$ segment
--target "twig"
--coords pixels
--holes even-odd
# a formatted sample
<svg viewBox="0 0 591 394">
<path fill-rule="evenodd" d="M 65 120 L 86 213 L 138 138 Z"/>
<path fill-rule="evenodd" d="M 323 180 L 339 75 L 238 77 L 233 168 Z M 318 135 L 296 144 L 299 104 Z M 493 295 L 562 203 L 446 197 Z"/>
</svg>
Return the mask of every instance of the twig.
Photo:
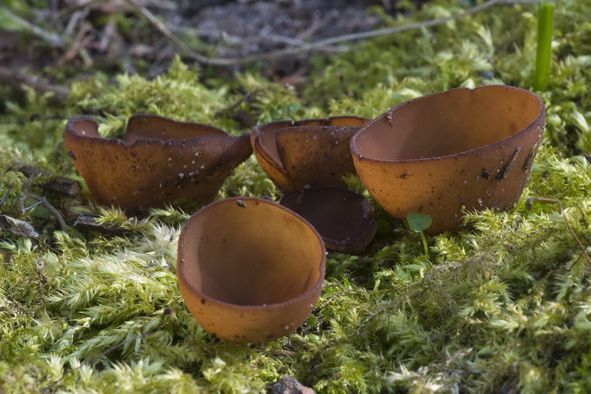
<svg viewBox="0 0 591 394">
<path fill-rule="evenodd" d="M 298 34 L 297 38 L 300 40 L 304 40 L 310 37 L 318 31 L 322 27 L 327 24 L 330 20 L 335 18 L 334 12 L 330 12 L 320 20 L 314 20 L 308 28 L 299 34 Z M 338 19 L 338 12 L 336 16 Z"/>
<path fill-rule="evenodd" d="M 93 39 L 92 35 L 87 35 L 92 31 L 92 27 L 89 22 L 84 22 L 81 26 L 76 36 L 73 40 L 70 46 L 66 52 L 57 60 L 56 65 L 57 67 L 61 67 L 76 57 L 76 56 L 81 55 L 81 53 L 86 47 Z M 92 65 L 86 63 L 86 59 L 82 56 L 81 56 L 85 62 L 85 67 L 89 67 Z"/>
<path fill-rule="evenodd" d="M 166 37 L 176 46 L 182 51 L 193 57 L 207 59 L 207 57 L 198 54 L 191 49 L 183 42 L 161 21 L 150 11 L 143 5 L 136 0 L 126 0 L 132 6 L 144 17 L 158 30 Z"/>
<path fill-rule="evenodd" d="M 61 214 L 44 196 L 40 196 L 30 192 L 27 192 L 25 196 L 36 199 L 40 202 L 53 214 L 59 222 L 60 226 L 63 230 L 67 230 L 68 226 L 63 218 Z"/>
<path fill-rule="evenodd" d="M 18 30 L 24 30 L 29 32 L 46 41 L 51 45 L 55 47 L 62 47 L 64 44 L 63 39 L 55 33 L 47 31 L 31 23 L 17 15 L 13 13 L 8 9 L 3 6 L 0 11 L 4 16 L 8 18 L 17 26 L 18 26 Z"/>
<path fill-rule="evenodd" d="M 582 256 L 583 254 L 591 265 L 591 257 L 587 254 L 586 250 L 587 248 L 579 238 L 570 223 L 563 206 L 562 202 L 558 199 L 546 197 L 531 197 L 527 199 L 526 204 L 532 205 L 530 204 L 534 201 L 548 203 L 553 203 L 558 205 L 559 209 L 567 227 L 572 236 L 581 249 L 582 251 Z"/>
<path fill-rule="evenodd" d="M 269 34 L 265 36 L 259 36 L 263 39 L 266 39 L 270 41 L 275 42 L 282 43 L 298 47 L 306 46 L 308 43 L 302 39 L 296 38 L 291 38 L 273 34 Z M 329 52 L 333 52 L 335 53 L 347 51 L 349 48 L 345 46 L 330 46 L 328 45 L 317 48 L 319 50 Z"/>
<path fill-rule="evenodd" d="M 53 216 L 55 216 L 63 230 L 67 230 L 69 228 L 64 219 L 62 215 L 44 196 L 40 196 L 30 191 L 33 179 L 35 175 L 34 175 L 27 178 L 23 184 L 23 196 L 18 200 L 19 204 L 19 207 L 23 213 L 25 212 L 23 204 L 26 198 L 30 198 L 35 199 L 43 204 Z"/>
<path fill-rule="evenodd" d="M 505 4 L 530 4 L 537 3 L 537 0 L 490 0 L 476 6 L 467 9 L 457 14 L 447 17 L 434 19 L 420 22 L 410 23 L 405 25 L 337 36 L 309 43 L 296 47 L 292 47 L 274 51 L 237 58 L 221 58 L 205 56 L 195 52 L 185 44 L 162 22 L 152 13 L 136 0 L 126 0 L 131 4 L 175 45 L 189 57 L 203 64 L 215 66 L 232 66 L 245 64 L 257 61 L 270 59 L 325 48 L 330 45 L 387 35 L 413 30 L 440 25 L 471 15 L 481 12 L 496 5 Z"/>
<path fill-rule="evenodd" d="M 0 82 L 5 83 L 16 89 L 22 89 L 22 85 L 26 85 L 31 87 L 35 90 L 42 93 L 49 92 L 53 93 L 53 99 L 58 102 L 62 102 L 66 100 L 69 94 L 69 89 L 65 87 L 51 84 L 45 80 L 37 76 L 28 75 L 24 75 L 16 71 L 6 67 L 0 66 Z"/>
<path fill-rule="evenodd" d="M 222 40 L 231 45 L 243 45 L 245 41 L 239 36 L 227 34 L 228 33 L 222 31 L 200 30 L 191 30 L 185 27 L 176 27 L 172 26 L 170 31 L 177 32 L 185 32 L 189 31 L 194 32 L 197 36 L 212 39 Z M 301 38 L 294 38 L 273 34 L 267 34 L 265 35 L 259 35 L 256 40 L 247 40 L 248 43 L 264 42 L 265 41 L 290 45 L 295 46 L 303 46 L 309 44 Z M 326 46 L 328 47 L 319 48 L 319 50 L 330 52 L 343 52 L 349 49 L 345 46 Z"/>
<path fill-rule="evenodd" d="M 82 9 L 84 10 L 74 12 L 70 17 L 67 24 L 63 34 L 64 34 L 64 37 L 69 37 L 72 35 L 75 28 L 81 20 L 83 20 L 88 16 L 89 10 L 88 8 Z"/>
</svg>

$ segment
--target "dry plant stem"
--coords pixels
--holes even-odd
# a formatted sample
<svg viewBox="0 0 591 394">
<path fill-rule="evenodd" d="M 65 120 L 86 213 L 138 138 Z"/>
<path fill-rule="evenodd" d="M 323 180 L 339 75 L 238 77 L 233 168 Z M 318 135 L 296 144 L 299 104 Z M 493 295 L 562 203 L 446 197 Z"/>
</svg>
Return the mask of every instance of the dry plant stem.
<svg viewBox="0 0 591 394">
<path fill-rule="evenodd" d="M 51 212 L 53 216 L 55 216 L 59 223 L 61 228 L 64 230 L 68 230 L 68 226 L 60 212 L 43 196 L 40 196 L 33 193 L 28 192 L 27 191 L 26 196 L 31 198 L 36 199 L 41 203 Z"/>
<path fill-rule="evenodd" d="M 591 257 L 586 251 L 587 247 L 580 239 L 577 235 L 570 223 L 563 206 L 562 202 L 558 199 L 547 197 L 531 197 L 527 199 L 527 203 L 530 204 L 535 201 L 538 202 L 549 203 L 553 203 L 558 205 L 559 209 L 567 227 L 572 236 L 581 249 L 581 254 L 577 259 L 582 255 L 585 256 L 589 264 L 591 264 Z"/>
<path fill-rule="evenodd" d="M 137 0 L 127 0 L 128 3 L 140 14 L 145 18 L 158 30 L 183 52 L 199 61 L 200 58 L 207 59 L 207 57 L 198 54 L 192 50 L 171 31 L 166 24 L 161 21 L 150 11 Z"/>
<path fill-rule="evenodd" d="M 92 41 L 92 36 L 86 34 L 91 32 L 92 26 L 87 22 L 81 25 L 81 27 L 76 36 L 73 40 L 70 46 L 66 52 L 60 57 L 56 63 L 56 67 L 62 67 L 77 56 L 80 54 L 87 67 L 92 66 L 88 62 L 89 57 L 82 55 L 82 52 L 85 51 L 86 46 Z"/>
<path fill-rule="evenodd" d="M 62 215 L 44 196 L 40 196 L 30 191 L 31 186 L 33 178 L 30 177 L 24 182 L 23 187 L 24 193 L 22 197 L 18 201 L 19 205 L 19 209 L 24 213 L 26 210 L 23 205 L 26 198 L 30 198 L 35 199 L 46 207 L 51 214 L 56 217 L 63 231 L 69 228 L 64 219 Z"/>
<path fill-rule="evenodd" d="M 54 47 L 62 47 L 64 43 L 63 39 L 58 35 L 52 32 L 47 31 L 36 25 L 31 23 L 28 21 L 13 13 L 9 9 L 3 8 L 3 13 L 15 23 L 29 32 L 40 38 L 44 40 Z"/>
<path fill-rule="evenodd" d="M 326 49 L 326 47 L 336 44 L 398 33 L 404 31 L 413 30 L 440 25 L 483 11 L 496 5 L 505 4 L 530 4 L 537 3 L 537 0 L 490 0 L 452 16 L 440 18 L 398 26 L 338 36 L 325 39 L 285 49 L 247 56 L 239 58 L 224 58 L 210 57 L 199 54 L 192 50 L 183 42 L 161 21 L 151 12 L 136 0 L 127 0 L 132 6 L 189 57 L 203 64 L 215 66 L 232 66 L 245 64 L 257 61 L 264 60 L 315 50 Z"/>
<path fill-rule="evenodd" d="M 209 31 L 198 30 L 193 32 L 201 37 L 218 40 L 230 44 L 239 45 L 245 43 L 240 36 L 230 35 L 222 31 L 215 31 L 207 30 Z M 279 35 L 270 34 L 263 36 L 258 36 L 258 41 L 263 42 L 273 42 L 291 45 L 294 46 L 304 46 L 308 44 L 307 42 L 300 38 L 292 38 Z M 328 46 L 323 48 L 319 48 L 319 50 L 331 53 L 340 53 L 349 49 L 345 46 Z M 190 31 L 190 28 L 182 27 L 177 27 L 171 26 L 171 32 L 183 32 Z"/>
<path fill-rule="evenodd" d="M 69 89 L 65 87 L 51 84 L 38 76 L 26 75 L 20 73 L 7 67 L 0 66 L 0 82 L 5 83 L 16 89 L 22 89 L 24 84 L 31 87 L 35 90 L 42 93 L 50 92 L 53 93 L 53 97 L 54 101 L 59 102 L 65 101 L 69 94 Z"/>
</svg>

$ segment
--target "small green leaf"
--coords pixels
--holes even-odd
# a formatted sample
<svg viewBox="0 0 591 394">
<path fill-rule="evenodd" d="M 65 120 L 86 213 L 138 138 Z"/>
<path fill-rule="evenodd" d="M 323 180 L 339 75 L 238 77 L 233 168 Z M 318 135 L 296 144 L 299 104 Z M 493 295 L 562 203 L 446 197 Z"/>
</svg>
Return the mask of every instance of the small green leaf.
<svg viewBox="0 0 591 394">
<path fill-rule="evenodd" d="M 419 233 L 430 227 L 432 223 L 432 219 L 430 215 L 416 212 L 409 212 L 406 217 L 410 230 Z"/>
</svg>

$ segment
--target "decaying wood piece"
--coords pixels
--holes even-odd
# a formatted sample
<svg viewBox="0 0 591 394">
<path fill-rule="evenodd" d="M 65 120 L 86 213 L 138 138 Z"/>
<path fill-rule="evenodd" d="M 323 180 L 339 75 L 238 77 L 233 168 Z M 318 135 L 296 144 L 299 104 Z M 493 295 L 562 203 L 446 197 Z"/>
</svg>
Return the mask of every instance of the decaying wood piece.
<svg viewBox="0 0 591 394">
<path fill-rule="evenodd" d="M 74 196 L 79 195 L 82 189 L 79 182 L 70 178 L 62 176 L 52 176 L 45 170 L 29 165 L 22 165 L 17 167 L 17 170 L 28 178 L 36 176 L 49 176 L 50 179 L 40 185 L 43 189 L 70 196 Z"/>
<path fill-rule="evenodd" d="M 14 218 L 7 215 L 2 214 L 0 217 L 0 229 L 10 232 L 14 235 L 28 238 L 33 239 L 39 238 L 39 234 L 32 225 L 27 222 L 20 220 Z"/>
<path fill-rule="evenodd" d="M 128 235 L 135 233 L 132 230 L 107 224 L 99 223 L 97 220 L 98 216 L 94 215 L 84 214 L 80 214 L 76 219 L 73 225 L 75 228 L 79 229 L 96 231 L 102 233 L 112 235 Z"/>
<path fill-rule="evenodd" d="M 47 190 L 66 195 L 70 196 L 74 196 L 79 195 L 82 189 L 79 182 L 70 178 L 65 177 L 61 176 L 56 176 L 49 181 L 41 185 L 41 187 Z"/>
</svg>

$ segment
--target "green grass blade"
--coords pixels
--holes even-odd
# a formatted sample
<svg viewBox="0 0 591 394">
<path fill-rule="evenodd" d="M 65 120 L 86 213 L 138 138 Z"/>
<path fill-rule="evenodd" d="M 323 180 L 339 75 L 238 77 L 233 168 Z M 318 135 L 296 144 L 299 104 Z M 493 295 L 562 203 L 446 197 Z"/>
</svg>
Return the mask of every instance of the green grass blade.
<svg viewBox="0 0 591 394">
<path fill-rule="evenodd" d="M 535 90 L 545 90 L 548 84 L 550 63 L 551 59 L 551 46 L 553 26 L 554 12 L 555 4 L 552 2 L 544 2 L 541 4 L 538 19 L 538 38 L 537 47 L 536 66 L 533 85 Z"/>
</svg>

